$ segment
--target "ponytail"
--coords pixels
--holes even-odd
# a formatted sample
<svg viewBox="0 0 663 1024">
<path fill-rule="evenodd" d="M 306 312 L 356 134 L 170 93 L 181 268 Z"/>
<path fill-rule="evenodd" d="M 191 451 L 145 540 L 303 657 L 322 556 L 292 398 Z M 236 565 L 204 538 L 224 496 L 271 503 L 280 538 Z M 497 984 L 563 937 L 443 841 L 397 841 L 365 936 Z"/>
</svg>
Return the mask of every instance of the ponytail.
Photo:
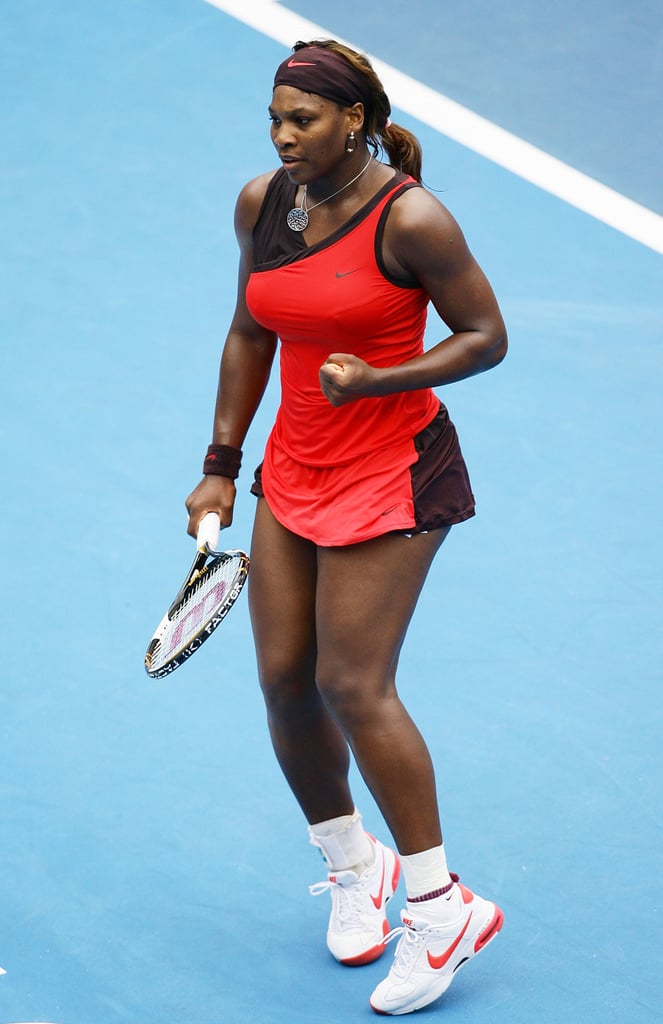
<svg viewBox="0 0 663 1024">
<path fill-rule="evenodd" d="M 391 165 L 408 174 L 418 182 L 422 183 L 422 151 L 418 139 L 408 130 L 398 124 L 388 121 L 384 128 L 378 129 L 379 143 L 367 132 L 367 139 L 376 156 L 380 147 L 387 155 Z"/>
</svg>

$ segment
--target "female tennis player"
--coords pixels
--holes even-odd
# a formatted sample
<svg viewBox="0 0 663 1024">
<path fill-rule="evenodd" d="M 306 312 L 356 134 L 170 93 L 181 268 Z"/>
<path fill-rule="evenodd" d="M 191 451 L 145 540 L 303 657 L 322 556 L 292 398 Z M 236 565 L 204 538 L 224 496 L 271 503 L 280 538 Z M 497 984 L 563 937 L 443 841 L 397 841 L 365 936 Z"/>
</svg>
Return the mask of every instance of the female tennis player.
<svg viewBox="0 0 663 1024">
<path fill-rule="evenodd" d="M 191 535 L 206 512 L 217 511 L 223 525 L 231 523 L 243 441 L 262 397 L 279 340 L 282 399 L 252 489 L 257 499 L 251 554 L 249 601 L 259 672 L 275 754 L 308 823 L 310 840 L 323 854 L 329 876 L 310 890 L 332 895 L 326 942 L 335 959 L 348 966 L 370 963 L 384 952 L 388 939 L 399 936 L 391 969 L 369 998 L 375 1012 L 402 1014 L 430 1004 L 445 991 L 458 967 L 483 948 L 500 930 L 503 915 L 497 905 L 470 892 L 447 867 L 430 753 L 397 694 L 395 678 L 402 642 L 431 562 L 452 526 L 474 515 L 474 499 L 454 426 L 434 390 L 496 366 L 506 354 L 506 331 L 496 299 L 452 215 L 421 184 L 421 149 L 413 134 L 390 121 L 390 103 L 369 60 L 333 40 L 299 43 L 277 69 L 268 117 L 280 167 L 247 183 L 236 205 L 236 230 L 241 253 L 237 304 L 222 355 L 212 443 L 204 460 L 204 477 L 187 500 Z M 367 833 L 347 782 L 351 754 L 375 799 L 396 850 Z M 384 906 L 396 889 L 402 868 L 406 893 L 401 928 L 389 932 Z M 450 334 L 425 352 L 422 339 L 429 302 L 446 324 Z"/>
</svg>

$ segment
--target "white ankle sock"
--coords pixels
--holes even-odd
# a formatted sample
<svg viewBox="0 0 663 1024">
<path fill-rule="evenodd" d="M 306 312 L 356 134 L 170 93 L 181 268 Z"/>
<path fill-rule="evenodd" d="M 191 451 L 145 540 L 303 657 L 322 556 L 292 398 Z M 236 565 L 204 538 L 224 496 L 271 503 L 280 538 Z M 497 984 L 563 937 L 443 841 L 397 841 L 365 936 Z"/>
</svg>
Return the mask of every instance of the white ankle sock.
<svg viewBox="0 0 663 1024">
<path fill-rule="evenodd" d="M 460 912 L 460 894 L 448 871 L 444 846 L 440 846 L 415 854 L 400 857 L 406 887 L 408 911 L 417 916 L 432 920 L 454 920 Z"/>
<path fill-rule="evenodd" d="M 446 857 L 444 846 L 440 846 L 414 854 L 400 857 L 408 899 L 416 899 L 430 894 L 446 887 L 452 882 L 447 866 Z"/>
<path fill-rule="evenodd" d="M 374 862 L 375 854 L 373 844 L 364 829 L 360 813 L 356 809 L 352 815 L 347 815 L 310 825 L 308 829 L 311 844 L 320 849 L 327 864 L 332 871 L 353 870 L 359 875 Z"/>
</svg>

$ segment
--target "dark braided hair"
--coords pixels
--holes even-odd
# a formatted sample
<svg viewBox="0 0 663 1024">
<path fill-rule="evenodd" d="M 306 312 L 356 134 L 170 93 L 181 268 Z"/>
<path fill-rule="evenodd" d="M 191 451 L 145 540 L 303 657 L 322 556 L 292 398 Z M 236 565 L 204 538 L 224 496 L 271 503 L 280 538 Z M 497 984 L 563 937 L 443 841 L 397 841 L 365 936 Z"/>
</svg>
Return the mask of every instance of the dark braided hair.
<svg viewBox="0 0 663 1024">
<path fill-rule="evenodd" d="M 422 159 L 422 150 L 419 142 L 412 132 L 390 121 L 391 105 L 380 80 L 368 58 L 363 54 L 356 51 L 333 39 L 298 41 L 293 48 L 294 52 L 310 46 L 319 47 L 333 51 L 352 65 L 354 69 L 367 80 L 372 99 L 371 109 L 364 111 L 365 120 L 364 127 L 367 143 L 376 157 L 381 149 L 385 152 L 391 165 L 406 173 L 421 183 Z"/>
</svg>

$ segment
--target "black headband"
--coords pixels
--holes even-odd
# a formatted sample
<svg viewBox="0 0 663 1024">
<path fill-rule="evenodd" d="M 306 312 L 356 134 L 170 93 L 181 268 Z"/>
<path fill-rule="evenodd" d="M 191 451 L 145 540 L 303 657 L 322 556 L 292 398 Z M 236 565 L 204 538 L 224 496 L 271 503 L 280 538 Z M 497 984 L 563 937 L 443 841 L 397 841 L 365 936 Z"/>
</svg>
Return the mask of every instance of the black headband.
<svg viewBox="0 0 663 1024">
<path fill-rule="evenodd" d="M 364 75 L 358 71 L 344 58 L 335 52 L 324 48 L 311 46 L 298 49 L 293 55 L 285 59 L 277 69 L 274 80 L 274 89 L 279 85 L 290 86 L 332 100 L 344 106 L 351 106 L 358 102 L 362 102 L 367 116 L 372 106 L 372 97 L 368 83 Z"/>
</svg>

